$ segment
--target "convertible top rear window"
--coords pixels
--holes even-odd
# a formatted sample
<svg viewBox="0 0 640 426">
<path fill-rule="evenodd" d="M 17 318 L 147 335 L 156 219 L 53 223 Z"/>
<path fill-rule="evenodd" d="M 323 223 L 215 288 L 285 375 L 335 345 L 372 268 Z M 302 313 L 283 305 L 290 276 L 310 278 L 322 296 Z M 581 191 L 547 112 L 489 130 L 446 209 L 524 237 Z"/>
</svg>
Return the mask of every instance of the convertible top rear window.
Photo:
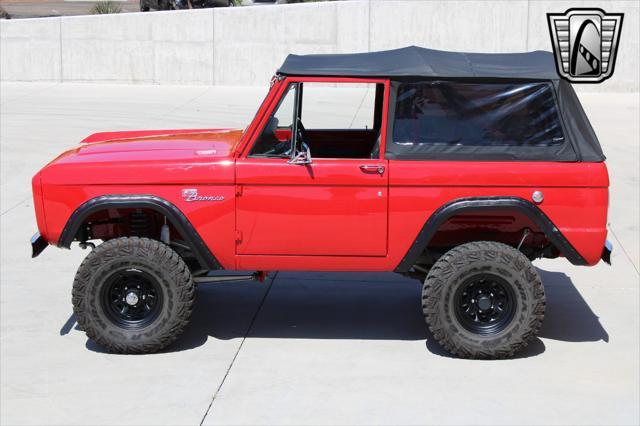
<svg viewBox="0 0 640 426">
<path fill-rule="evenodd" d="M 397 144 L 438 144 L 456 146 L 549 146 L 562 144 L 564 140 L 562 128 L 550 83 L 511 83 L 487 84 L 437 81 L 404 83 L 399 85 L 396 98 L 395 116 L 393 126 L 393 142 Z"/>
</svg>

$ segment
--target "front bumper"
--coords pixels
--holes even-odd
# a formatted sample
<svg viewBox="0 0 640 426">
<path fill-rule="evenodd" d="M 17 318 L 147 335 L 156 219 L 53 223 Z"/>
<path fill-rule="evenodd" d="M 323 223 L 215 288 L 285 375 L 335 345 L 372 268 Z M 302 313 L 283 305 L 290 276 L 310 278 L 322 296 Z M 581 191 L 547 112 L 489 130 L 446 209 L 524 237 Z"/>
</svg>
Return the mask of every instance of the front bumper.
<svg viewBox="0 0 640 426">
<path fill-rule="evenodd" d="M 604 247 L 602 252 L 601 259 L 608 264 L 611 265 L 611 255 L 613 247 L 611 241 L 607 240 L 606 239 Z"/>
<path fill-rule="evenodd" d="M 39 232 L 36 232 L 31 238 L 32 254 L 32 258 L 36 257 L 49 245 L 47 241 L 41 236 Z"/>
</svg>

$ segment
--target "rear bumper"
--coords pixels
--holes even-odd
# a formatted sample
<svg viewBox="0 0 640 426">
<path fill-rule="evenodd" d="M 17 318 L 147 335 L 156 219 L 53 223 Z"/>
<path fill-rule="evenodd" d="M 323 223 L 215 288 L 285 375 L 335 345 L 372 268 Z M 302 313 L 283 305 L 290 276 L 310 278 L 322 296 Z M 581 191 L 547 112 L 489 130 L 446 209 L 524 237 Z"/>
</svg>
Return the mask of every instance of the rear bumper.
<svg viewBox="0 0 640 426">
<path fill-rule="evenodd" d="M 611 265 L 611 255 L 613 247 L 611 242 L 608 240 L 606 240 L 603 249 L 601 257 L 602 260 L 608 264 Z"/>
<path fill-rule="evenodd" d="M 47 241 L 41 236 L 39 232 L 36 232 L 31 238 L 32 254 L 32 258 L 36 257 L 49 245 Z"/>
</svg>

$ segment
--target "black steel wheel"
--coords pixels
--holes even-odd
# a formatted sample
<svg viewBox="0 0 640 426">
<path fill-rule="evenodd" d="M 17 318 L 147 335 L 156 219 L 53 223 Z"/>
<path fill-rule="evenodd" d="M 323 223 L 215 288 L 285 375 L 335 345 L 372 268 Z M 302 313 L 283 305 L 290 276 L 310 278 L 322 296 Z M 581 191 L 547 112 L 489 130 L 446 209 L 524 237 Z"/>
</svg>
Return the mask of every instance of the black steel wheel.
<svg viewBox="0 0 640 426">
<path fill-rule="evenodd" d="M 510 323 L 516 310 L 516 299 L 511 285 L 498 275 L 482 273 L 470 277 L 459 286 L 454 296 L 456 318 L 464 328 L 476 334 L 487 335 L 501 331 Z"/>
<path fill-rule="evenodd" d="M 102 298 L 103 309 L 110 319 L 124 328 L 142 328 L 155 320 L 161 310 L 163 301 L 162 290 L 157 280 L 149 274 L 139 269 L 133 268 L 125 268 L 115 272 L 109 277 L 103 287 Z"/>
<path fill-rule="evenodd" d="M 461 245 L 449 251 L 436 262 L 428 274 L 423 287 L 423 311 L 427 325 L 436 340 L 450 353 L 463 358 L 493 359 L 510 357 L 523 348 L 537 335 L 542 323 L 545 307 L 545 294 L 539 275 L 529 260 L 515 248 L 496 242 L 474 242 Z"/>
<path fill-rule="evenodd" d="M 163 349 L 175 340 L 187 324 L 190 318 L 194 301 L 194 284 L 190 271 L 180 256 L 167 245 L 147 238 L 125 237 L 107 241 L 90 252 L 80 266 L 74 281 L 72 301 L 77 322 L 90 338 L 111 352 L 120 353 L 148 353 Z"/>
</svg>

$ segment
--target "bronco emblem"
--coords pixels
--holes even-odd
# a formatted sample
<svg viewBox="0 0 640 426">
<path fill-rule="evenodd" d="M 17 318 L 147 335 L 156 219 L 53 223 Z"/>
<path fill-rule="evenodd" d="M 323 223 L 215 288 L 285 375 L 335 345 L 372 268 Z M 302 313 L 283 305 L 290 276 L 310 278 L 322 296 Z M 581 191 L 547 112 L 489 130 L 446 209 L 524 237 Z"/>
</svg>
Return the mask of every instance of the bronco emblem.
<svg viewBox="0 0 640 426">
<path fill-rule="evenodd" d="M 185 201 L 189 202 L 198 201 L 224 201 L 224 196 L 218 196 L 220 195 L 212 196 L 204 196 L 198 195 L 198 189 L 182 189 L 182 197 Z"/>
<path fill-rule="evenodd" d="M 576 8 L 567 10 L 564 14 L 547 13 L 550 34 L 553 47 L 557 70 L 560 76 L 571 82 L 578 83 L 599 83 L 612 76 L 614 69 L 616 56 L 624 14 L 608 14 L 600 9 L 591 9 Z"/>
</svg>

